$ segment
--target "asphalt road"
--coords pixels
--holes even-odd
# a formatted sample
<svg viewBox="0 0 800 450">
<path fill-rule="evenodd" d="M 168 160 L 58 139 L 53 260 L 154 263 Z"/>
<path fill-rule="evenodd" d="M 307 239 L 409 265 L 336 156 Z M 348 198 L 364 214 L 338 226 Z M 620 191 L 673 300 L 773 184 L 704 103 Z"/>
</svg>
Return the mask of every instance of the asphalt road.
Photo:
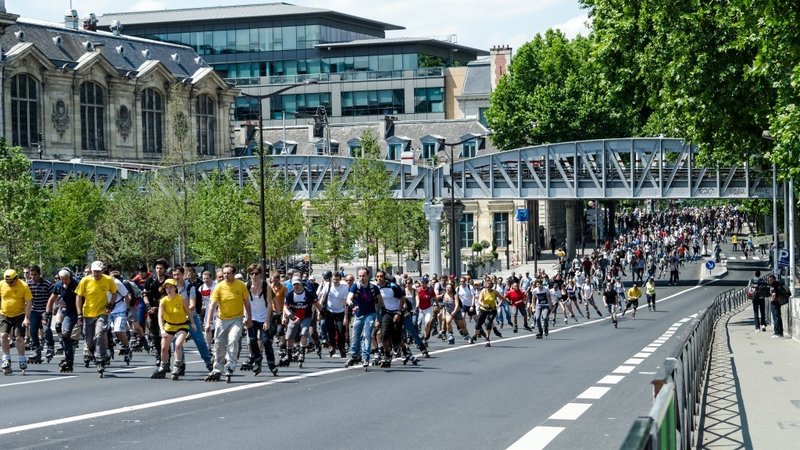
<svg viewBox="0 0 800 450">
<path fill-rule="evenodd" d="M 719 292 L 743 284 L 750 272 L 733 272 L 726 278 L 698 285 L 699 263 L 683 271 L 688 278 L 676 287 L 667 287 L 663 279 L 659 284 L 657 313 L 641 307 L 634 321 L 628 313 L 615 330 L 607 318 L 563 325 L 563 317 L 546 340 L 537 340 L 529 333 L 512 334 L 507 325 L 502 339 L 493 340 L 493 346 L 431 343 L 431 359 L 423 359 L 419 366 L 402 366 L 397 360 L 391 369 L 343 369 L 344 359 L 309 356 L 304 369 L 293 367 L 282 369 L 279 377 L 237 371 L 231 384 L 202 382 L 205 370 L 197 355 L 190 354 L 186 377 L 180 380 L 151 380 L 152 356 L 137 353 L 128 369 L 118 358 L 108 370 L 106 378 L 100 380 L 93 368 L 76 367 L 74 374 L 59 374 L 55 362 L 29 368 L 27 375 L 0 376 L 0 445 L 5 448 L 186 448 L 208 446 L 220 448 L 323 448 L 330 449 L 395 448 L 480 449 L 532 448 L 572 449 L 587 448 L 614 449 L 620 446 L 634 418 L 647 412 L 652 402 L 650 380 L 691 323 L 691 316 L 705 307 Z"/>
</svg>

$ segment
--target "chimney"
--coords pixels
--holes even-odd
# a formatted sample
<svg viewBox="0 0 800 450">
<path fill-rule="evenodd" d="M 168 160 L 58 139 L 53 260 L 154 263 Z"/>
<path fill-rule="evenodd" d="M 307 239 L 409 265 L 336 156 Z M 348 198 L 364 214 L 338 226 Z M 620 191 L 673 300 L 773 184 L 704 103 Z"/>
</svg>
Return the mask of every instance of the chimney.
<svg viewBox="0 0 800 450">
<path fill-rule="evenodd" d="M 79 20 L 78 13 L 75 9 L 65 12 L 64 20 L 65 28 L 73 30 L 78 30 L 79 26 Z"/>
<path fill-rule="evenodd" d="M 88 18 L 84 19 L 83 24 L 83 29 L 89 31 L 97 31 L 97 25 L 98 21 L 95 14 L 94 13 L 90 13 Z"/>
<path fill-rule="evenodd" d="M 500 45 L 498 46 L 494 46 L 490 49 L 491 85 L 493 91 L 499 80 L 504 74 L 506 74 L 511 63 L 512 55 L 512 50 L 510 46 L 506 45 Z"/>
</svg>

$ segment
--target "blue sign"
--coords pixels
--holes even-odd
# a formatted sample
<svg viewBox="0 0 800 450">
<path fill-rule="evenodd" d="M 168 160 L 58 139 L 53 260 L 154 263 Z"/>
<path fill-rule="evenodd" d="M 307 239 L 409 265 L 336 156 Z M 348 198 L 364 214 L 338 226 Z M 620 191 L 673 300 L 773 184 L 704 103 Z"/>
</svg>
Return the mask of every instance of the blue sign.
<svg viewBox="0 0 800 450">
<path fill-rule="evenodd" d="M 528 222 L 529 220 L 529 210 L 526 208 L 519 208 L 516 210 L 517 214 L 517 219 L 516 217 L 517 222 Z"/>
<path fill-rule="evenodd" d="M 710 259 L 706 261 L 705 266 L 709 271 L 713 270 L 715 267 L 715 261 L 711 259 Z"/>
<path fill-rule="evenodd" d="M 779 252 L 779 256 L 778 263 L 780 267 L 788 267 L 789 265 L 789 251 L 786 249 L 781 249 Z"/>
</svg>

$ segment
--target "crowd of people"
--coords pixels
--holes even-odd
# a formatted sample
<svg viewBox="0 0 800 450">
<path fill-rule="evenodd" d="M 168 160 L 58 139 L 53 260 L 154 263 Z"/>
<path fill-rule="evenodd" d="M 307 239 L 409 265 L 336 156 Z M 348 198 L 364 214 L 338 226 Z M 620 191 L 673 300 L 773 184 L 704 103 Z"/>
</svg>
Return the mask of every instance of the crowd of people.
<svg viewBox="0 0 800 450">
<path fill-rule="evenodd" d="M 393 360 L 418 364 L 413 347 L 427 358 L 429 341 L 436 338 L 454 346 L 457 334 L 465 344 L 482 340 L 490 348 L 492 335 L 502 337 L 502 328 L 518 334 L 520 327 L 544 339 L 560 319 L 566 324 L 609 314 L 614 328 L 630 309 L 635 320 L 640 299 L 644 296 L 649 310 L 656 310 L 656 280 L 669 276 L 669 285 L 679 284 L 681 268 L 740 230 L 744 219 L 735 208 L 683 208 L 650 213 L 635 209 L 618 218 L 616 239 L 606 241 L 590 255 L 570 261 L 563 257 L 554 272 L 479 278 L 428 275 L 415 279 L 406 274 L 396 278 L 381 270 L 373 275 L 365 267 L 354 273 L 325 271 L 320 280 L 299 271 L 285 274 L 270 273 L 256 263 L 239 272 L 230 264 L 198 274 L 193 267 L 171 266 L 166 259 L 155 260 L 152 273 L 145 264 L 130 278 L 96 260 L 81 275 L 62 268 L 53 283 L 43 277 L 41 268 L 35 265 L 25 268 L 22 280 L 14 269 L 7 269 L 0 284 L 0 338 L 3 352 L 2 371 L 11 374 L 11 345 L 16 348 L 20 369 L 25 370 L 28 362 L 49 362 L 57 352 L 64 354 L 59 370 L 72 372 L 76 345 L 83 339 L 83 363 L 87 367 L 94 363 L 101 376 L 117 351 L 127 365 L 135 351 L 153 352 L 156 368 L 151 377 L 178 379 L 185 375 L 185 342 L 192 340 L 207 369 L 206 381 L 229 379 L 236 369 L 260 373 L 265 362 L 272 375 L 293 364 L 302 367 L 308 354 L 343 358 L 347 367 L 357 365 L 390 367 Z"/>
</svg>

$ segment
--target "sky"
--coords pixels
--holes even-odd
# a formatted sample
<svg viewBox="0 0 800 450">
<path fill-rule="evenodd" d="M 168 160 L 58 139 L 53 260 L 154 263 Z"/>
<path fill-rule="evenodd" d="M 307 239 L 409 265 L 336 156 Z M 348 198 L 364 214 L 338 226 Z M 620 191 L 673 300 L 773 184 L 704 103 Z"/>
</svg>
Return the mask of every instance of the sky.
<svg viewBox="0 0 800 450">
<path fill-rule="evenodd" d="M 549 28 L 559 28 L 569 37 L 588 32 L 586 10 L 581 9 L 577 0 L 364 0 L 283 0 L 291 4 L 327 9 L 402 26 L 406 30 L 386 32 L 388 37 L 412 36 L 417 37 L 442 37 L 455 34 L 460 45 L 487 50 L 494 45 L 510 45 L 515 51 L 523 44 Z M 147 11 L 198 7 L 266 3 L 271 0 L 130 0 L 122 2 L 117 0 L 5 0 L 7 11 L 24 17 L 63 23 L 64 12 L 75 8 L 82 19 L 92 12 L 99 16 L 106 13 L 133 11 Z"/>
</svg>

